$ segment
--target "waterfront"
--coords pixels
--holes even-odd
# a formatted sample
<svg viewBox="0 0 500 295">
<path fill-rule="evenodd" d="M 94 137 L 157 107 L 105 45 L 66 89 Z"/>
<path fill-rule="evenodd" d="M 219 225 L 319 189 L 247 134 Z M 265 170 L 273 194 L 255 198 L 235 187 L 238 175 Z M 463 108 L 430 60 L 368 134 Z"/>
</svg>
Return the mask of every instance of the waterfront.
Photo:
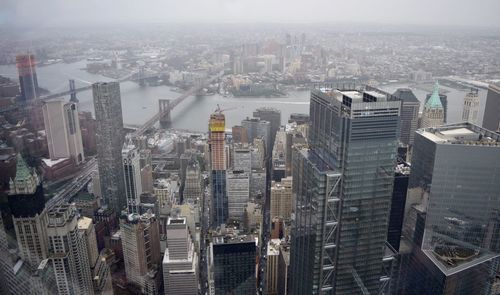
<svg viewBox="0 0 500 295">
<path fill-rule="evenodd" d="M 189 97 L 172 112 L 172 128 L 185 129 L 206 132 L 209 115 L 220 105 L 222 109 L 226 109 L 226 126 L 230 127 L 239 124 L 243 118 L 252 116 L 252 112 L 259 107 L 265 106 L 279 108 L 282 113 L 282 123 L 285 123 L 291 113 L 309 113 L 309 91 L 290 91 L 287 97 L 271 98 L 258 97 L 246 98 L 224 97 L 218 94 L 204 97 Z M 141 87 L 135 82 L 124 82 L 120 84 L 121 92 L 124 123 L 135 125 L 143 123 L 158 111 L 158 99 L 173 99 L 181 94 L 171 91 L 169 86 Z M 112 79 L 88 73 L 82 69 L 86 66 L 86 61 L 67 64 L 60 63 L 37 68 L 38 81 L 40 86 L 54 92 L 58 92 L 68 89 L 68 79 L 75 79 L 77 87 L 85 86 L 98 81 L 111 81 Z M 465 92 L 452 88 L 442 87 L 448 91 L 448 124 L 461 121 L 462 104 Z M 80 110 L 93 112 L 92 91 L 85 91 L 77 94 Z M 17 81 L 17 70 L 14 64 L 7 66 L 0 66 L 0 75 L 6 76 Z M 383 90 L 392 93 L 399 87 L 407 87 L 408 84 L 399 83 L 379 86 Z M 479 121 L 482 122 L 486 94 L 486 90 L 480 90 L 479 94 L 481 99 Z M 418 99 L 423 102 L 427 93 L 419 89 L 411 88 Z"/>
</svg>

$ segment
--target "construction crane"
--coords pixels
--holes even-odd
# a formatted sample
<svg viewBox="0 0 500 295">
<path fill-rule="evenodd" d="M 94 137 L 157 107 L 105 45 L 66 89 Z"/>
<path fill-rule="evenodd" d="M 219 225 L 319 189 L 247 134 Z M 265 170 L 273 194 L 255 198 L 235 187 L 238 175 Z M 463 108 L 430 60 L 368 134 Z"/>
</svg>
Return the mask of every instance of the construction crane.
<svg viewBox="0 0 500 295">
<path fill-rule="evenodd" d="M 223 112 L 227 111 L 231 111 L 236 109 L 239 107 L 234 107 L 223 109 L 221 109 L 219 104 L 217 104 L 217 109 L 214 111 L 220 114 Z"/>
</svg>

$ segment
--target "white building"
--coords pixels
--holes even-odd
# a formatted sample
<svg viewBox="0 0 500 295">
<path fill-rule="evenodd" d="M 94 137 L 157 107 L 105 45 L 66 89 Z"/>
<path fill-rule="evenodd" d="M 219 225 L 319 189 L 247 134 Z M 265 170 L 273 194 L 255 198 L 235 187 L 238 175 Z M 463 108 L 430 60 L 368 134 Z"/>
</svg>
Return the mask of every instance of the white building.
<svg viewBox="0 0 500 295">
<path fill-rule="evenodd" d="M 78 225 L 77 210 L 74 204 L 67 204 L 54 207 L 48 213 L 48 221 L 47 232 L 49 239 L 49 254 L 54 272 L 57 288 L 59 294 L 78 294 L 85 295 L 94 294 L 91 271 L 88 254 L 87 241 L 83 231 L 78 230 Z"/>
<path fill-rule="evenodd" d="M 478 92 L 477 90 L 475 91 L 468 92 L 464 99 L 462 118 L 463 123 L 464 122 L 468 122 L 473 124 L 477 124 L 479 109 L 479 102 L 480 104 Z"/>
<path fill-rule="evenodd" d="M 79 164 L 84 161 L 84 156 L 81 132 L 79 122 L 77 105 L 71 102 L 67 103 L 61 99 L 55 99 L 53 100 L 44 101 L 42 108 L 50 158 L 52 160 L 67 158 L 73 158 L 76 164 Z"/>
<path fill-rule="evenodd" d="M 169 218 L 167 224 L 167 241 L 168 245 L 165 251 L 162 264 L 163 268 L 164 291 L 166 295 L 174 294 L 179 295 L 194 295 L 198 294 L 198 276 L 197 272 L 198 266 L 198 254 L 194 251 L 194 247 L 189 234 L 186 220 L 183 216 L 179 218 Z"/>
<path fill-rule="evenodd" d="M 250 180 L 249 173 L 242 171 L 233 171 L 229 170 L 226 175 L 226 187 L 228 202 L 228 216 L 230 220 L 244 221 L 243 220 L 246 203 L 249 201 L 250 189 Z"/>
</svg>

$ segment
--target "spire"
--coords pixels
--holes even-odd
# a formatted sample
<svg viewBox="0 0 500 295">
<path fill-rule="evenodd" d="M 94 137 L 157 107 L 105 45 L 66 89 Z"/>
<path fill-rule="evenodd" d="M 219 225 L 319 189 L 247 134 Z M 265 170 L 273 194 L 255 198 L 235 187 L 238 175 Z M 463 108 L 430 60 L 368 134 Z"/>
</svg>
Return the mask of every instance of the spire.
<svg viewBox="0 0 500 295">
<path fill-rule="evenodd" d="M 18 153 L 17 155 L 16 172 L 15 181 L 25 180 L 31 176 L 30 169 L 26 163 L 24 159 L 21 154 L 22 153 Z"/>
<path fill-rule="evenodd" d="M 429 99 L 427 101 L 425 105 L 428 108 L 443 108 L 439 94 L 439 85 L 438 81 L 436 81 L 433 92 Z"/>
</svg>

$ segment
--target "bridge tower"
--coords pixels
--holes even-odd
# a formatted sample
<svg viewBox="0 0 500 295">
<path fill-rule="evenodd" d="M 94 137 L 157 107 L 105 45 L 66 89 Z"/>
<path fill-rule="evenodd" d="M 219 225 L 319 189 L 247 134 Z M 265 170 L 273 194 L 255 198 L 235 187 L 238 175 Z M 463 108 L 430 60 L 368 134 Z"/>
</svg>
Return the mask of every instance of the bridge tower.
<svg viewBox="0 0 500 295">
<path fill-rule="evenodd" d="M 171 123 L 171 115 L 170 100 L 168 99 L 159 99 L 159 110 L 160 118 L 159 116 L 160 127 L 162 128 L 166 128 L 170 127 Z"/>
<path fill-rule="evenodd" d="M 71 102 L 75 102 L 75 103 L 79 102 L 76 96 L 75 85 L 75 81 L 74 79 L 70 79 L 69 81 L 70 99 Z"/>
<path fill-rule="evenodd" d="M 141 66 L 138 73 L 138 79 L 140 87 L 144 87 L 146 86 L 146 82 L 144 77 L 145 75 L 144 71 L 144 67 L 142 66 Z"/>
</svg>

